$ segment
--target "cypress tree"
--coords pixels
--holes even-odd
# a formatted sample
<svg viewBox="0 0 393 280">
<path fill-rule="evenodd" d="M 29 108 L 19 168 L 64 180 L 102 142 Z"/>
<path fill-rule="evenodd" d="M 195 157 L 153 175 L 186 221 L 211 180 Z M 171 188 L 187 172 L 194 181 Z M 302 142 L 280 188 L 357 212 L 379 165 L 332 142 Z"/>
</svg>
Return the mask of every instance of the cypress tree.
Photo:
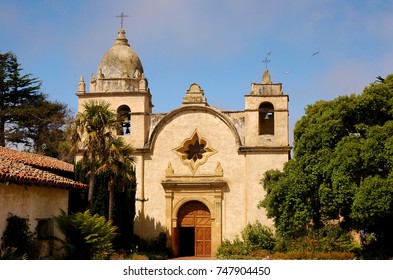
<svg viewBox="0 0 393 280">
<path fill-rule="evenodd" d="M 35 105 L 44 100 L 45 96 L 40 92 L 41 82 L 37 78 L 33 77 L 29 74 L 22 75 L 21 73 L 23 69 L 17 61 L 17 57 L 11 52 L 3 53 L 0 53 L 0 146 L 4 146 L 9 143 L 10 144 L 26 143 L 27 139 L 23 135 L 23 128 L 19 127 L 18 123 L 24 115 L 27 108 L 37 106 Z"/>
</svg>

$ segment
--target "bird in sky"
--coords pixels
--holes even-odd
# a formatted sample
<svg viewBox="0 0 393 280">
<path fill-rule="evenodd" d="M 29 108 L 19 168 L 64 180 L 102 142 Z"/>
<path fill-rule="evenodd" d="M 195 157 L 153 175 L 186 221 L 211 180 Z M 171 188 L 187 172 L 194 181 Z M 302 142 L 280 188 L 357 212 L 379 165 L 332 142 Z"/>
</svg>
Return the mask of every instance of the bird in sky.
<svg viewBox="0 0 393 280">
<path fill-rule="evenodd" d="M 314 56 L 320 53 L 319 52 L 319 51 L 316 52 L 311 55 Z"/>
<path fill-rule="evenodd" d="M 268 53 L 267 51 L 267 55 L 270 56 L 272 52 L 270 50 Z"/>
</svg>

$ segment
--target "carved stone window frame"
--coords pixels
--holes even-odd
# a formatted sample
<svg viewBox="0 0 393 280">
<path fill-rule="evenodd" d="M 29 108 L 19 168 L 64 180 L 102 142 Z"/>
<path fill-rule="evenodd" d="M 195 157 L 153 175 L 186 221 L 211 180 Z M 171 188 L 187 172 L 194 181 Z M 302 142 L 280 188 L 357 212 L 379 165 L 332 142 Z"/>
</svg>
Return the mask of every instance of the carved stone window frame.
<svg viewBox="0 0 393 280">
<path fill-rule="evenodd" d="M 199 166 L 200 166 L 206 163 L 209 157 L 218 152 L 210 146 L 208 142 L 205 138 L 200 136 L 200 134 L 196 128 L 191 136 L 183 141 L 181 145 L 180 145 L 172 150 L 179 156 L 180 160 L 184 165 L 188 166 L 193 174 L 195 174 Z M 203 151 L 196 157 L 189 158 L 190 154 L 190 149 L 194 146 L 198 144 L 203 146 Z"/>
</svg>

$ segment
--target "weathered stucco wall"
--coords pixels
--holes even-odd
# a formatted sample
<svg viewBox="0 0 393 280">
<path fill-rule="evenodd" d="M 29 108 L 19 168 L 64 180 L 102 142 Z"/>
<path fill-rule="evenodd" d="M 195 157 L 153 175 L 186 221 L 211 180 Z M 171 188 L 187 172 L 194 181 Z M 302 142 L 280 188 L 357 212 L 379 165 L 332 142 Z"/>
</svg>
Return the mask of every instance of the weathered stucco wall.
<svg viewBox="0 0 393 280">
<path fill-rule="evenodd" d="M 214 200 L 212 192 L 208 189 L 201 190 L 197 185 L 185 187 L 174 192 L 175 197 L 171 198 L 172 204 L 168 202 L 168 198 L 162 183 L 166 178 L 166 171 L 169 164 L 173 170 L 173 176 L 185 186 L 188 180 L 198 180 L 198 176 L 213 175 L 218 162 L 222 166 L 223 172 L 222 180 L 226 183 L 222 193 L 221 205 L 219 206 L 220 216 L 219 220 L 222 239 L 234 239 L 247 224 L 257 220 L 269 226 L 273 223 L 266 218 L 265 209 L 257 209 L 258 202 L 263 199 L 265 193 L 260 181 L 265 171 L 272 169 L 281 169 L 289 156 L 285 153 L 266 150 L 264 153 L 243 153 L 239 149 L 239 128 L 233 130 L 216 114 L 201 109 L 200 111 L 194 108 L 190 110 L 184 109 L 173 117 L 165 120 L 165 124 L 160 129 L 151 146 L 152 153 L 139 158 L 136 169 L 138 182 L 137 197 L 146 200 L 142 210 L 142 202 L 137 202 L 136 233 L 148 237 L 154 237 L 161 231 L 171 231 L 171 222 L 169 213 L 173 213 L 173 209 L 179 201 L 196 200 L 210 202 L 214 206 Z M 196 129 L 199 135 L 207 141 L 208 145 L 216 151 L 212 156 L 193 173 L 189 166 L 184 164 L 174 150 L 187 139 L 191 137 Z M 240 113 L 230 117 L 243 117 Z M 144 177 L 140 172 L 144 170 Z M 195 188 L 195 192 L 191 189 Z"/>
<path fill-rule="evenodd" d="M 62 189 L 33 186 L 27 186 L 14 184 L 12 183 L 8 184 L 1 182 L 0 185 L 0 238 L 2 237 L 7 225 L 7 219 L 9 216 L 9 212 L 22 218 L 29 218 L 30 229 L 33 233 L 36 228 L 38 219 L 52 218 L 60 213 L 60 208 L 67 212 L 68 208 L 68 191 Z M 57 231 L 55 228 L 55 235 L 59 236 Z"/>
</svg>

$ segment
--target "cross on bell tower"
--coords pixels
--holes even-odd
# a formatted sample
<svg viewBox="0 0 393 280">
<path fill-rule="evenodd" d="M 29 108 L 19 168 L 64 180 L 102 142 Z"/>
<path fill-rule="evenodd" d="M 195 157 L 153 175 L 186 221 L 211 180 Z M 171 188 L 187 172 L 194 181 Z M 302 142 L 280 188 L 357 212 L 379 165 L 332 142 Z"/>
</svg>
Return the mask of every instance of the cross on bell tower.
<svg viewBox="0 0 393 280">
<path fill-rule="evenodd" d="M 265 63 L 266 67 L 267 70 L 268 68 L 268 63 L 271 62 L 268 58 L 268 56 L 269 58 L 272 52 L 270 51 L 269 51 L 266 53 L 267 57 L 266 55 L 265 60 L 261 61 Z"/>
<path fill-rule="evenodd" d="M 265 60 L 261 61 L 265 63 L 266 67 L 267 70 L 268 68 L 268 63 L 271 62 L 266 56 Z"/>
<path fill-rule="evenodd" d="M 126 17 L 128 17 L 128 15 L 124 15 L 122 11 L 121 15 L 117 16 L 115 16 L 121 18 L 121 29 L 123 29 L 123 19 Z"/>
</svg>

